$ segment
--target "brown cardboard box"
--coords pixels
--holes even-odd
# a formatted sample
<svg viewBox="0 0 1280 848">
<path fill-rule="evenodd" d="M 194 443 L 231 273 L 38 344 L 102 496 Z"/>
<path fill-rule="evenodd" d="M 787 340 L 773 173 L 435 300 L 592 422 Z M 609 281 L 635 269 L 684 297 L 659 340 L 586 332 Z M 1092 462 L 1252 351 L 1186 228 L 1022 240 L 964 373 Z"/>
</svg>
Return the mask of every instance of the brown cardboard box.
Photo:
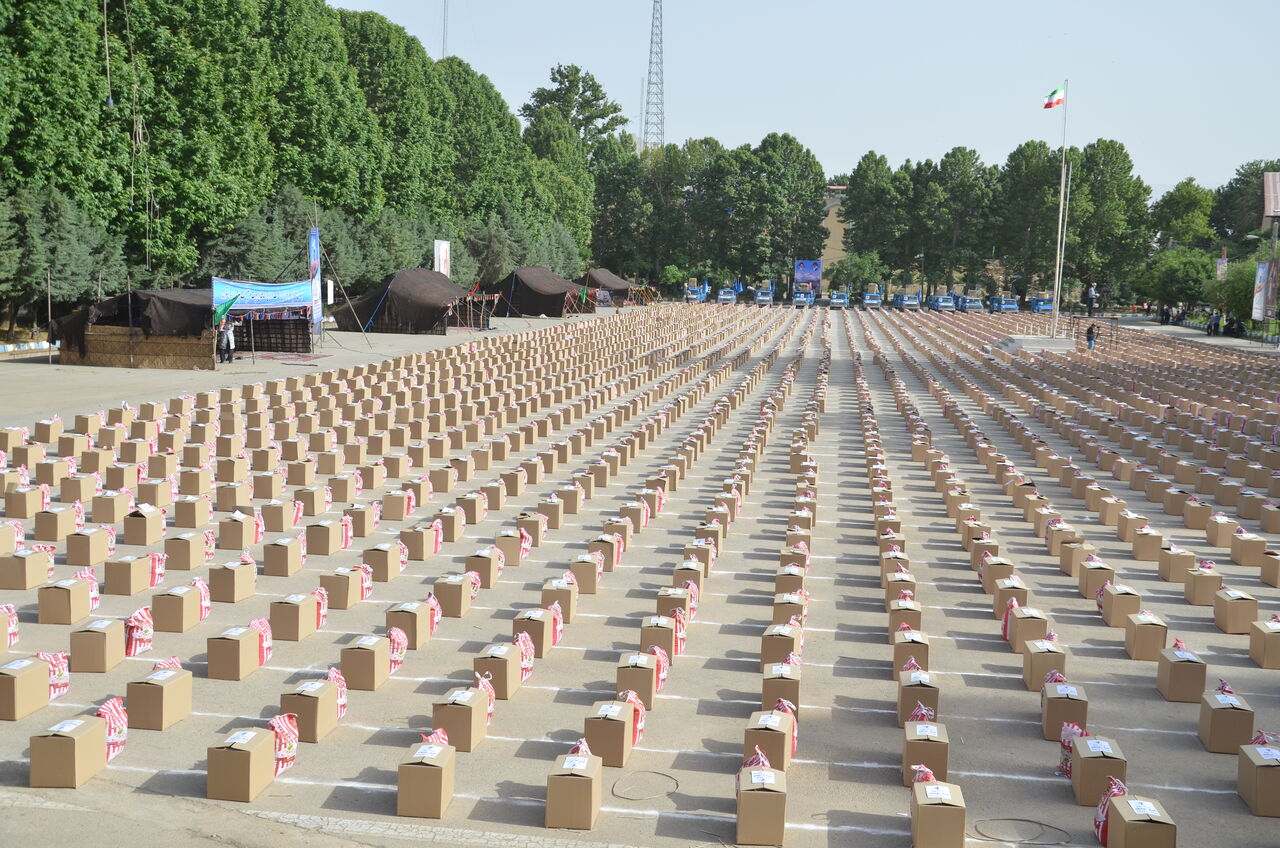
<svg viewBox="0 0 1280 848">
<path fill-rule="evenodd" d="M 1097 736 L 1076 738 L 1073 742 L 1071 783 L 1076 803 L 1082 806 L 1095 806 L 1108 788 L 1110 776 L 1122 781 L 1126 780 L 1127 760 L 1115 739 Z"/>
<path fill-rule="evenodd" d="M 361 601 L 361 578 L 359 572 L 347 566 L 338 567 L 332 574 L 321 574 L 320 579 L 321 586 L 327 590 L 330 609 L 350 609 Z"/>
<path fill-rule="evenodd" d="M 636 718 L 634 705 L 624 701 L 597 702 L 584 720 L 584 735 L 594 755 L 600 756 L 605 766 L 624 767 L 632 750 L 633 726 Z"/>
<path fill-rule="evenodd" d="M 790 665 L 783 663 L 771 663 L 763 670 L 761 702 L 761 709 L 771 709 L 780 697 L 796 705 L 798 715 L 802 709 L 801 690 L 802 667 L 798 665 Z"/>
<path fill-rule="evenodd" d="M 269 608 L 269 620 L 271 625 L 273 640 L 292 641 L 300 641 L 316 631 L 318 599 L 311 593 L 296 593 L 272 602 Z"/>
<path fill-rule="evenodd" d="M 75 531 L 75 514 L 69 506 L 52 506 L 48 509 L 36 513 L 34 527 L 34 540 L 48 542 L 60 542 Z"/>
<path fill-rule="evenodd" d="M 151 614 L 157 633 L 185 633 L 200 622 L 200 594 L 194 586 L 175 586 L 162 592 L 157 592 L 151 596 Z"/>
<path fill-rule="evenodd" d="M 552 643 L 554 620 L 552 614 L 546 609 L 539 608 L 521 610 L 512 621 L 512 637 L 521 632 L 527 632 L 534 643 L 535 649 L 535 657 L 540 658 L 544 657 L 553 647 Z"/>
<path fill-rule="evenodd" d="M 1186 650 L 1166 649 L 1159 652 L 1157 663 L 1157 688 L 1167 701 L 1192 703 L 1199 702 L 1204 692 L 1208 666 L 1194 653 Z"/>
<path fill-rule="evenodd" d="M 11 519 L 15 518 L 22 519 L 32 518 L 42 507 L 42 500 L 41 489 L 34 487 L 20 487 L 11 489 L 5 492 L 5 517 Z"/>
<path fill-rule="evenodd" d="M 743 751 L 743 759 L 747 760 L 758 746 L 764 753 L 773 767 L 783 771 L 787 770 L 791 761 L 791 750 L 794 718 L 787 712 L 772 710 L 754 712 L 750 717 L 744 732 Z"/>
<path fill-rule="evenodd" d="M 106 562 L 104 566 L 104 580 L 102 593 L 112 595 L 132 595 L 150 588 L 151 568 L 149 558 L 142 556 L 124 556 Z"/>
<path fill-rule="evenodd" d="M 928 671 L 929 667 L 930 641 L 927 634 L 917 630 L 894 631 L 892 639 L 893 643 L 893 680 L 898 680 L 901 676 L 903 667 L 913 658 L 920 669 Z"/>
<path fill-rule="evenodd" d="M 45 661 L 35 658 L 23 658 L 10 661 L 0 666 L 0 720 L 15 721 L 23 718 L 49 704 L 49 667 Z"/>
<path fill-rule="evenodd" d="M 1184 599 L 1193 606 L 1213 606 L 1216 592 L 1221 588 L 1222 578 L 1221 573 L 1216 568 L 1206 569 L 1198 567 L 1185 572 Z"/>
<path fill-rule="evenodd" d="M 196 529 L 203 528 L 210 523 L 212 516 L 212 505 L 207 495 L 178 497 L 174 503 L 174 527 Z"/>
<path fill-rule="evenodd" d="M 191 715 L 192 707 L 193 674 L 184 669 L 156 669 L 140 680 L 130 682 L 127 687 L 128 723 L 129 728 L 162 731 Z"/>
<path fill-rule="evenodd" d="M 358 638 L 350 645 L 342 649 L 341 656 L 342 672 L 350 689 L 372 691 L 380 687 L 390 674 L 390 641 L 384 636 L 367 635 Z"/>
<path fill-rule="evenodd" d="M 212 679 L 239 681 L 253 673 L 259 666 L 259 656 L 260 636 L 256 629 L 245 626 L 238 626 L 227 629 L 220 634 L 207 639 L 208 677 Z"/>
<path fill-rule="evenodd" d="M 1198 735 L 1203 745 L 1209 752 L 1235 754 L 1239 746 L 1248 744 L 1254 734 L 1254 711 L 1241 696 L 1209 690 L 1202 695 Z"/>
<path fill-rule="evenodd" d="M 306 526 L 306 539 L 308 554 L 318 556 L 326 556 L 338 553 L 341 549 L 341 526 L 339 521 L 325 519 Z"/>
<path fill-rule="evenodd" d="M 402 760 L 397 770 L 397 815 L 402 816 L 441 819 L 454 796 L 455 747 L 448 745 L 439 745 L 422 742 L 414 745 Z"/>
<path fill-rule="evenodd" d="M 544 823 L 545 827 L 587 830 L 593 829 L 601 807 L 603 775 L 603 763 L 600 757 L 592 755 L 568 755 L 560 756 L 547 779 L 547 799 Z"/>
<path fill-rule="evenodd" d="M 211 566 L 208 573 L 208 579 L 211 600 L 220 603 L 237 603 L 256 594 L 256 565 L 236 561 Z"/>
<path fill-rule="evenodd" d="M 293 713 L 297 715 L 300 742 L 316 743 L 326 736 L 337 726 L 337 687 L 330 680 L 317 679 L 305 681 L 297 686 L 292 692 L 282 693 L 280 697 L 280 713 Z"/>
<path fill-rule="evenodd" d="M 302 564 L 302 548 L 301 541 L 293 536 L 277 539 L 264 545 L 263 552 L 263 575 L 274 577 L 289 577 L 301 570 Z"/>
<path fill-rule="evenodd" d="M 650 653 L 630 652 L 623 654 L 617 666 L 616 675 L 616 690 L 620 692 L 629 690 L 634 691 L 648 711 L 654 708 L 658 686 L 658 663 L 656 655 Z"/>
<path fill-rule="evenodd" d="M 787 790 L 785 773 L 774 768 L 746 767 L 739 771 L 736 791 L 737 809 L 736 833 L 735 842 L 740 845 L 758 845 L 779 846 L 783 844 L 785 832 Z"/>
<path fill-rule="evenodd" d="M 946 780 L 949 760 L 949 739 L 945 726 L 935 722 L 907 722 L 904 727 L 904 738 L 902 756 L 902 777 L 904 786 L 910 786 L 914 781 L 915 773 L 911 766 L 918 764 L 928 767 L 939 780 Z"/>
<path fill-rule="evenodd" d="M 58 723 L 43 732 L 30 736 L 30 763 L 29 786 L 33 788 L 78 788 L 106 767 L 106 722 L 98 716 L 81 715 Z"/>
<path fill-rule="evenodd" d="M 1125 650 L 1133 660 L 1157 661 L 1166 644 L 1168 628 L 1165 622 L 1157 615 L 1149 610 L 1129 615 L 1126 620 Z"/>
<path fill-rule="evenodd" d="M 167 557 L 166 570 L 185 571 L 194 570 L 201 567 L 205 564 L 205 541 L 202 533 L 187 532 L 165 538 L 164 551 Z"/>
<path fill-rule="evenodd" d="M 455 573 L 443 575 L 436 580 L 433 587 L 433 591 L 441 607 L 443 617 L 458 618 L 466 615 L 470 608 L 472 600 L 471 594 L 472 586 L 471 580 L 466 574 Z"/>
<path fill-rule="evenodd" d="M 1029 606 L 1015 608 L 1009 617 L 1008 639 L 1010 648 L 1016 653 L 1024 653 L 1026 641 L 1042 639 L 1048 634 L 1049 622 L 1045 613 L 1038 608 Z"/>
<path fill-rule="evenodd" d="M 1255 816 L 1280 817 L 1280 748 L 1263 745 L 1242 745 L 1238 752 L 1237 789 L 1239 795 Z"/>
<path fill-rule="evenodd" d="M 67 538 L 67 548 L 66 561 L 68 565 L 80 567 L 93 566 L 105 561 L 109 557 L 107 532 L 104 527 L 89 528 L 70 534 Z"/>
<path fill-rule="evenodd" d="M 940 692 L 937 684 L 928 672 L 920 671 L 905 672 L 899 679 L 897 694 L 897 711 L 898 725 L 903 728 L 918 703 L 932 709 L 936 719 L 939 712 Z"/>
<path fill-rule="evenodd" d="M 1214 596 L 1214 624 L 1225 634 L 1244 634 L 1249 632 L 1250 626 L 1258 616 L 1258 602 L 1251 594 L 1235 589 L 1225 588 L 1218 591 Z"/>
<path fill-rule="evenodd" d="M 1177 826 L 1160 803 L 1144 796 L 1126 795 L 1110 798 L 1108 808 L 1108 848 L 1176 848 Z"/>
<path fill-rule="evenodd" d="M 775 624 L 767 627 L 761 637 L 760 668 L 762 672 L 774 664 L 783 662 L 790 653 L 798 652 L 802 635 L 801 629 L 788 624 Z M 644 628 L 642 625 L 642 650 L 647 650 L 648 646 L 643 643 Z M 669 626 L 674 626 L 668 618 Z M 669 650 L 669 656 L 673 656 Z M 646 622 L 652 620 L 647 618 Z M 663 645 L 665 651 L 667 646 Z M 672 640 L 674 635 L 672 630 Z"/>
<path fill-rule="evenodd" d="M 483 691 L 473 688 L 458 687 L 448 691 L 444 698 L 433 703 L 432 724 L 433 729 L 445 729 L 451 744 L 460 752 L 471 752 L 482 742 L 487 733 L 487 697 Z"/>
<path fill-rule="evenodd" d="M 544 582 L 541 592 L 541 607 L 548 608 L 554 603 L 559 603 L 564 624 L 572 622 L 576 613 L 576 608 L 578 597 L 578 588 L 577 583 L 562 577 L 548 579 Z M 658 604 L 662 604 L 662 593 L 666 589 L 660 589 Z"/>
<path fill-rule="evenodd" d="M 6 555 L 0 555 L 0 589 L 11 590 L 24 590 L 35 588 L 47 580 L 48 571 L 52 561 L 49 553 L 42 551 L 24 550 Z"/>
<path fill-rule="evenodd" d="M 499 564 L 500 560 L 505 568 L 505 556 L 496 546 L 490 545 L 482 548 L 467 557 L 465 561 L 465 570 L 475 572 L 480 575 L 481 587 L 486 589 L 495 587 L 499 576 Z"/>
<path fill-rule="evenodd" d="M 150 546 L 156 544 L 163 538 L 165 526 L 165 518 L 160 509 L 149 504 L 142 504 L 124 516 L 123 520 L 124 530 L 124 543 L 128 545 L 143 546 Z"/>
<path fill-rule="evenodd" d="M 1083 687 L 1069 683 L 1051 683 L 1044 686 L 1041 691 L 1042 731 L 1045 740 L 1055 741 L 1060 739 L 1062 726 L 1066 722 L 1073 722 L 1083 728 L 1087 728 L 1088 699 Z"/>
<path fill-rule="evenodd" d="M 520 651 L 516 645 L 509 643 L 489 644 L 482 652 L 473 659 L 473 672 L 487 678 L 494 689 L 496 699 L 508 700 L 522 684 L 520 666 Z"/>
<path fill-rule="evenodd" d="M 1126 627 L 1129 617 L 1139 612 L 1142 605 L 1142 598 L 1135 589 L 1127 585 L 1118 583 L 1113 583 L 1103 588 L 1102 609 L 1102 616 L 1105 623 L 1110 627 Z"/>
<path fill-rule="evenodd" d="M 251 802 L 274 781 L 275 735 L 273 731 L 256 728 L 232 732 L 220 745 L 209 747 L 207 751 L 207 768 L 208 774 L 207 797 L 216 800 Z"/>
<path fill-rule="evenodd" d="M 73 673 L 89 672 L 94 673 L 103 673 L 110 670 L 125 659 L 125 629 L 122 621 L 115 619 L 99 619 L 91 622 L 82 628 L 72 631 L 70 638 L 70 650 L 69 671 Z"/>
<path fill-rule="evenodd" d="M 1249 632 L 1250 638 L 1249 653 L 1250 657 L 1260 668 L 1271 669 L 1280 668 L 1280 621 L 1270 620 L 1252 622 Z"/>
<path fill-rule="evenodd" d="M 1044 677 L 1054 669 L 1067 675 L 1067 655 L 1062 647 L 1057 643 L 1041 639 L 1027 641 L 1023 643 L 1023 675 L 1024 685 L 1031 691 L 1040 691 L 1044 684 Z"/>
<path fill-rule="evenodd" d="M 68 578 L 38 588 L 38 624 L 75 624 L 87 617 L 90 613 L 90 587 L 87 582 L 76 578 Z"/>
<path fill-rule="evenodd" d="M 431 635 L 430 628 L 430 607 L 425 602 L 411 601 L 398 604 L 388 609 L 385 615 L 386 628 L 399 627 L 407 636 L 407 650 L 418 650 L 429 641 Z"/>
<path fill-rule="evenodd" d="M 922 630 L 923 606 L 916 600 L 901 600 L 895 599 L 889 603 L 887 634 L 888 640 L 892 644 L 893 635 L 904 622 L 915 630 Z"/>
</svg>

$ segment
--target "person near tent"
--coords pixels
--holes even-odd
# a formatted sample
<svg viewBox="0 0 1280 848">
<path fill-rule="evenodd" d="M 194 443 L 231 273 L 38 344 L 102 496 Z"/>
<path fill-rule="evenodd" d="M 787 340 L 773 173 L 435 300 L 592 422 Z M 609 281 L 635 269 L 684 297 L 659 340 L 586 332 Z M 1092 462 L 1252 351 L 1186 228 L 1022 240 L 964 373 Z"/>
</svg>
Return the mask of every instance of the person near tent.
<svg viewBox="0 0 1280 848">
<path fill-rule="evenodd" d="M 1086 339 L 1087 349 L 1091 351 L 1094 350 L 1097 336 L 1096 329 L 1096 325 L 1090 324 L 1086 332 Z"/>
<path fill-rule="evenodd" d="M 217 335 L 217 347 L 219 363 L 232 363 L 235 358 L 235 328 L 242 322 L 238 321 L 232 321 L 223 316 L 218 326 Z"/>
</svg>

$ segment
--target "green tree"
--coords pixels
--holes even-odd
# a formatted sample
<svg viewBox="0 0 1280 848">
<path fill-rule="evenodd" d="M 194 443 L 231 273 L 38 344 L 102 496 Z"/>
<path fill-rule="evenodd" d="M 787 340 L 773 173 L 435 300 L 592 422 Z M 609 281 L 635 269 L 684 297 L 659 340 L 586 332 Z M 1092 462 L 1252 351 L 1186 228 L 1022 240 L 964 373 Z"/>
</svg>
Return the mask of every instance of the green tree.
<svg viewBox="0 0 1280 848">
<path fill-rule="evenodd" d="M 867 151 L 847 179 L 845 196 L 839 219 L 846 227 L 843 237 L 843 244 L 847 252 L 875 251 L 886 255 L 895 248 L 896 242 L 906 228 L 905 208 L 887 158 L 873 151 Z"/>
<path fill-rule="evenodd" d="M 1193 178 L 1188 177 L 1167 192 L 1152 205 L 1151 220 L 1160 241 L 1167 247 L 1177 245 L 1204 248 L 1208 248 L 1216 236 L 1209 222 L 1214 203 L 1214 192 L 1196 184 Z"/>
<path fill-rule="evenodd" d="M 943 198 L 935 221 L 940 242 L 937 259 L 947 278 L 946 288 L 958 270 L 977 268 L 989 251 L 992 232 L 994 228 L 992 203 L 999 172 L 984 165 L 978 153 L 970 148 L 958 147 L 948 152 L 939 163 L 937 181 Z"/>
<path fill-rule="evenodd" d="M 1224 280 L 1218 280 L 1215 273 L 1205 281 L 1201 296 L 1215 308 L 1225 314 L 1241 319 L 1250 319 L 1252 315 L 1257 262 L 1268 258 L 1265 251 L 1259 251 L 1252 256 L 1241 261 L 1234 261 L 1229 264 Z"/>
<path fill-rule="evenodd" d="M 632 137 L 620 134 L 607 137 L 598 145 L 593 159 L 595 186 L 591 251 L 599 265 L 625 276 L 647 276 L 647 267 L 642 260 L 642 246 L 654 207 L 643 191 L 642 166 Z"/>
<path fill-rule="evenodd" d="M 1209 222 L 1220 237 L 1238 242 L 1262 226 L 1263 186 L 1263 173 L 1280 171 L 1280 159 L 1268 160 L 1257 160 L 1242 164 L 1236 171 L 1233 178 L 1214 192 L 1214 203 Z"/>
<path fill-rule="evenodd" d="M 825 279 L 829 280 L 831 289 L 846 289 L 853 295 L 859 295 L 873 287 L 883 290 L 890 274 L 888 266 L 883 263 L 875 251 L 852 253 L 839 260 L 826 266 L 823 273 Z"/>
<path fill-rule="evenodd" d="M 537 159 L 534 168 L 534 178 L 537 189 L 546 198 L 539 205 L 548 210 L 551 218 L 560 223 L 573 235 L 579 256 L 587 251 L 591 235 L 595 181 L 591 171 L 586 150 L 575 131 L 565 120 L 559 108 L 547 106 L 536 111 L 524 133 L 525 140 Z"/>
<path fill-rule="evenodd" d="M 548 108 L 558 111 L 561 117 L 576 133 L 585 150 L 592 152 L 603 138 L 626 125 L 627 121 L 617 103 L 609 100 L 600 82 L 590 73 L 575 65 L 558 65 L 551 69 L 551 87 L 540 87 L 531 94 L 530 99 L 520 110 L 519 115 L 531 124 L 542 117 Z"/>
<path fill-rule="evenodd" d="M 1070 222 L 1077 244 L 1068 243 L 1068 260 L 1085 285 L 1095 284 L 1102 299 L 1121 294 L 1119 287 L 1148 255 L 1153 236 L 1148 209 L 1150 189 L 1133 171 L 1132 161 L 1122 143 L 1108 139 L 1100 139 L 1083 148 L 1075 176 L 1079 178 L 1078 188 L 1073 182 Z"/>
<path fill-rule="evenodd" d="M 1028 141 L 1018 146 L 1008 155 L 999 175 L 994 206 L 1000 210 L 999 218 L 995 221 L 996 255 L 1000 258 L 1005 286 L 1024 296 L 1032 280 L 1052 279 L 1057 233 L 1059 158 L 1043 141 Z"/>
<path fill-rule="evenodd" d="M 1154 301 L 1171 305 L 1197 303 L 1214 277 L 1214 265 L 1211 257 L 1205 252 L 1189 248 L 1180 247 L 1158 253 L 1148 261 L 1139 278 L 1139 292 Z"/>
</svg>

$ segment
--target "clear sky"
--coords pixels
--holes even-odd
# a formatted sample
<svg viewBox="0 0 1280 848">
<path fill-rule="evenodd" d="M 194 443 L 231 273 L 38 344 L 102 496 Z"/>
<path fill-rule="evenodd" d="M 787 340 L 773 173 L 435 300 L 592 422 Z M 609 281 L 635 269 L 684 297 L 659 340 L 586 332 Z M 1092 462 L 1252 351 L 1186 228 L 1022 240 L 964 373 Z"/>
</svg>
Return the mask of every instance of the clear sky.
<svg viewBox="0 0 1280 848">
<path fill-rule="evenodd" d="M 1212 188 L 1226 182 L 1239 164 L 1252 159 L 1280 157 L 1280 112 L 1268 90 L 1279 63 L 1280 5 L 1276 0 L 1067 0 L 1057 3 L 996 0 L 891 2 L 858 0 L 665 0 L 666 141 L 712 136 L 729 146 L 756 142 L 770 131 L 788 131 L 813 150 L 829 175 L 848 172 L 868 148 L 885 154 L 894 166 L 906 159 L 937 158 L 956 145 L 975 147 L 988 163 L 1000 164 L 1015 145 L 1034 137 L 1058 146 L 1062 111 L 1041 109 L 1042 97 L 1069 77 L 1068 143 L 1080 146 L 1101 136 L 1121 140 L 1130 151 L 1137 171 L 1159 195 L 1187 175 Z M 553 64 L 574 62 L 596 75 L 638 129 L 649 50 L 651 0 L 451 0 L 447 48 L 489 77 L 514 110 L 546 79 Z M 433 58 L 441 54 L 442 0 L 329 0 L 331 6 L 378 11 L 417 35 Z"/>
</svg>

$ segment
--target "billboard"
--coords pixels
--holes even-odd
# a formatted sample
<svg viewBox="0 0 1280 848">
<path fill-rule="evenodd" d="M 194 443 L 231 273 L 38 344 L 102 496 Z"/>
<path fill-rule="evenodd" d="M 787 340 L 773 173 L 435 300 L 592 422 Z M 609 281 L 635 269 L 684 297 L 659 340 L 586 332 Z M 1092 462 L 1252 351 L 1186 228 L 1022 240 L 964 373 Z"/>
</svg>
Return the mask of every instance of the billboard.
<svg viewBox="0 0 1280 848">
<path fill-rule="evenodd" d="M 434 256 L 433 269 L 451 278 L 451 242 L 446 240 L 434 240 Z"/>
<path fill-rule="evenodd" d="M 1253 320 L 1261 321 L 1267 319 L 1268 281 L 1270 274 L 1270 261 L 1259 261 L 1255 275 L 1255 288 L 1253 301 L 1252 316 Z"/>
<path fill-rule="evenodd" d="M 311 308 L 312 330 L 313 335 L 318 336 L 322 334 L 323 328 L 323 295 L 321 281 L 321 253 L 319 227 L 311 227 L 308 234 L 308 251 L 311 297 Z"/>
<path fill-rule="evenodd" d="M 796 260 L 794 279 L 797 284 L 804 283 L 820 283 L 822 278 L 822 260 Z"/>
</svg>

